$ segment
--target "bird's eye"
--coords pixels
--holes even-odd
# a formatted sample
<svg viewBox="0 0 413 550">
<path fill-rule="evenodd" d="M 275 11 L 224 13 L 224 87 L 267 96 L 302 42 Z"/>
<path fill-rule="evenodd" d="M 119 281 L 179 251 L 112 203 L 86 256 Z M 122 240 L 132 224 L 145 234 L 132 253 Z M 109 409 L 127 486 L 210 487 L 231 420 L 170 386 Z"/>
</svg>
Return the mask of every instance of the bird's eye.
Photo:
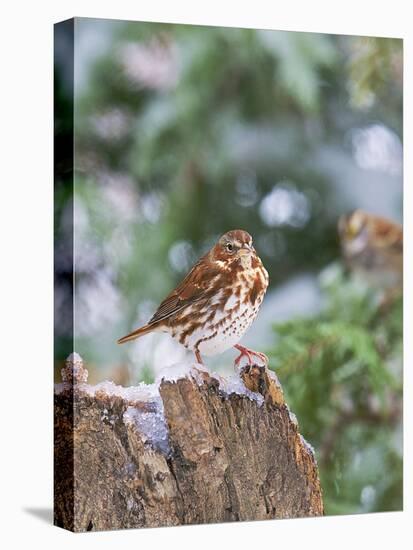
<svg viewBox="0 0 413 550">
<path fill-rule="evenodd" d="M 227 243 L 226 248 L 228 252 L 233 252 L 234 248 L 233 244 L 231 243 Z"/>
</svg>

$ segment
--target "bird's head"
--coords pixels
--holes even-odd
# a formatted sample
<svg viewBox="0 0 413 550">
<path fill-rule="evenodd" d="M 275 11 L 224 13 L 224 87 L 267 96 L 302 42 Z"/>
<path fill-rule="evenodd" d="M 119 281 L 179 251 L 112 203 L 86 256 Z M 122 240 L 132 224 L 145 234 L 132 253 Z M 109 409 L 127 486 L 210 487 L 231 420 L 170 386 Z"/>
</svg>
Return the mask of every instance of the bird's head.
<svg viewBox="0 0 413 550">
<path fill-rule="evenodd" d="M 224 234 L 218 241 L 212 250 L 212 257 L 214 261 L 221 262 L 226 265 L 245 260 L 256 255 L 252 242 L 252 238 L 250 234 L 243 230 L 233 230 Z"/>
<path fill-rule="evenodd" d="M 346 214 L 341 216 L 338 223 L 338 229 L 341 241 L 344 242 L 350 242 L 358 238 L 362 234 L 368 230 L 368 214 L 360 209 L 358 209 Z"/>
</svg>

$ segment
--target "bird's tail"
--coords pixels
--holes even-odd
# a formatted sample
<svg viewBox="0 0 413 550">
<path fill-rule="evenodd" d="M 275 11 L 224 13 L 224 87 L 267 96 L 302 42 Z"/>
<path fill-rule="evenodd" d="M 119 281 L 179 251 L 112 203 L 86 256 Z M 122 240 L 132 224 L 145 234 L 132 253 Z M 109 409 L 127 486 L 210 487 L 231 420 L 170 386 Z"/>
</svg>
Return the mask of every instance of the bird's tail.
<svg viewBox="0 0 413 550">
<path fill-rule="evenodd" d="M 118 344 L 122 344 L 136 339 L 140 337 L 153 331 L 156 327 L 152 324 L 147 324 L 137 329 L 132 332 L 121 338 L 117 341 Z"/>
</svg>

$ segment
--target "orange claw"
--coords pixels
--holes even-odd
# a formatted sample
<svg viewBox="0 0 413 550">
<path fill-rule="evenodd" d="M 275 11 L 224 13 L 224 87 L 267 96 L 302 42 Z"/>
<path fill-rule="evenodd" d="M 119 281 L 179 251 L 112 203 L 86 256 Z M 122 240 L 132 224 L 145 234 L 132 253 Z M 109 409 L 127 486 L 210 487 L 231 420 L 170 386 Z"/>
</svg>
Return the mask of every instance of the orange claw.
<svg viewBox="0 0 413 550">
<path fill-rule="evenodd" d="M 245 347 L 238 344 L 234 346 L 239 352 L 240 350 L 240 355 L 235 359 L 234 366 L 238 367 L 242 357 L 247 357 L 248 363 L 250 366 L 255 364 L 253 358 L 254 356 L 259 358 L 267 368 L 268 367 L 269 361 L 268 357 L 264 353 L 255 351 Z"/>
</svg>

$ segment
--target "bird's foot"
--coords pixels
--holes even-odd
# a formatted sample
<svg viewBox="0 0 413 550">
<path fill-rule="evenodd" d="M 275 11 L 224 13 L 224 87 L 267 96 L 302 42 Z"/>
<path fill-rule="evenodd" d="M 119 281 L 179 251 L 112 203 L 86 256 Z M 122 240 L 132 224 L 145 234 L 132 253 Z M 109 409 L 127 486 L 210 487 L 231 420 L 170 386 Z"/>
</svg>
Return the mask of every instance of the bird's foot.
<svg viewBox="0 0 413 550">
<path fill-rule="evenodd" d="M 269 364 L 269 359 L 264 353 L 255 351 L 245 347 L 238 344 L 234 346 L 239 352 L 240 350 L 240 355 L 235 359 L 234 366 L 236 368 L 238 368 L 241 360 L 244 357 L 246 357 L 249 365 L 251 366 L 256 364 L 256 360 L 254 360 L 254 357 L 259 359 L 260 362 L 267 368 Z"/>
</svg>

